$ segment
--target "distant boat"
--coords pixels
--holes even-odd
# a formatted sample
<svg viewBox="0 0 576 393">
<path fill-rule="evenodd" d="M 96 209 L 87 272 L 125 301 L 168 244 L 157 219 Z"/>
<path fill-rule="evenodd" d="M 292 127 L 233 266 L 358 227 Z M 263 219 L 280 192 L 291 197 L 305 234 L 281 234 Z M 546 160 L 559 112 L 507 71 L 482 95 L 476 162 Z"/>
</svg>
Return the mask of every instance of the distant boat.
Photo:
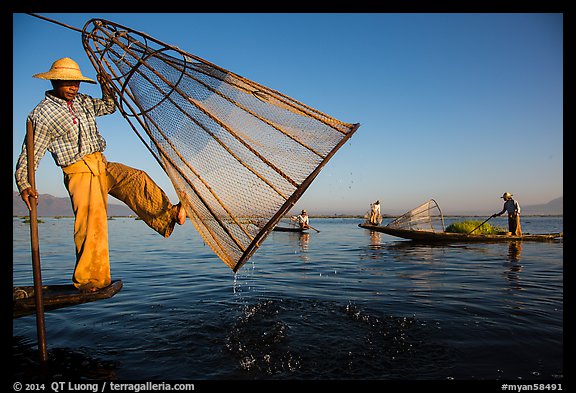
<svg viewBox="0 0 576 393">
<path fill-rule="evenodd" d="M 273 231 L 284 232 L 290 232 L 303 233 L 307 233 L 309 230 L 309 228 L 303 229 L 305 228 L 295 227 L 283 227 L 275 226 L 273 229 Z"/>
<path fill-rule="evenodd" d="M 367 222 L 357 225 L 360 227 L 402 238 L 413 240 L 431 242 L 445 242 L 450 241 L 473 242 L 514 241 L 549 241 L 563 238 L 563 232 L 543 234 L 524 234 L 520 236 L 514 236 L 506 232 L 499 234 L 464 233 L 446 232 L 444 226 L 444 219 L 440 207 L 434 199 L 430 200 L 411 210 L 384 226 L 374 225 Z"/>
<path fill-rule="evenodd" d="M 67 307 L 109 298 L 113 296 L 120 291 L 123 285 L 122 280 L 115 280 L 108 286 L 93 292 L 84 293 L 79 290 L 72 284 L 54 285 L 47 285 L 42 287 L 43 291 L 43 304 L 46 311 Z M 13 288 L 13 319 L 36 313 L 36 304 L 34 290 L 34 286 L 18 286 Z"/>
<path fill-rule="evenodd" d="M 445 232 L 440 232 L 421 230 L 415 230 L 394 228 L 386 226 L 382 226 L 366 224 L 359 224 L 359 227 L 383 233 L 402 238 L 420 241 L 433 242 L 452 241 L 475 242 L 513 241 L 550 241 L 563 239 L 563 232 L 540 234 L 524 234 L 520 236 L 510 235 L 506 233 L 500 234 L 473 234 Z"/>
</svg>

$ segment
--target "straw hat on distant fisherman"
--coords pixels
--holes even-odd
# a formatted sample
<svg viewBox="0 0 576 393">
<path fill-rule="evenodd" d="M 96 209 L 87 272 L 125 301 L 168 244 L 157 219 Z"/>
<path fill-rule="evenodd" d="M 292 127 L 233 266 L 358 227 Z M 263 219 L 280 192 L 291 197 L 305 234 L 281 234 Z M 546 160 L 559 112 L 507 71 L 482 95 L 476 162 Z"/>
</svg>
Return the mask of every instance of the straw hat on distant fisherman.
<svg viewBox="0 0 576 393">
<path fill-rule="evenodd" d="M 511 199 L 513 195 L 513 194 L 506 192 L 505 192 L 501 198 L 505 200 Z"/>
<path fill-rule="evenodd" d="M 46 72 L 33 75 L 33 77 L 42 79 L 51 80 L 60 80 L 79 81 L 96 84 L 96 81 L 93 80 L 82 75 L 78 64 L 73 60 L 69 58 L 61 58 L 53 63 L 50 70 Z"/>
</svg>

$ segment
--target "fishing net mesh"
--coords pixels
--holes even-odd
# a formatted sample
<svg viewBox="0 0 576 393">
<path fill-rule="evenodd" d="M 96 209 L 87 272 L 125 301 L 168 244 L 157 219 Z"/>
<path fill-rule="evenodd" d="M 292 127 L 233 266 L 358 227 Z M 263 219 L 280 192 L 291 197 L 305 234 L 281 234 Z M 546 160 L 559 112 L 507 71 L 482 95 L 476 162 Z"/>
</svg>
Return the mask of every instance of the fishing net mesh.
<svg viewBox="0 0 576 393">
<path fill-rule="evenodd" d="M 272 228 L 295 203 L 325 164 L 360 125 L 341 122 L 280 93 L 221 68 L 200 58 L 163 43 L 147 35 L 107 21 L 97 19 L 87 22 L 83 30 L 84 48 L 97 71 L 109 73 L 120 111 L 169 176 L 189 218 L 204 240 L 229 267 L 237 271 L 256 250 Z"/>
<path fill-rule="evenodd" d="M 444 232 L 444 222 L 442 213 L 438 205 L 435 200 L 431 199 L 390 222 L 387 226 L 391 228 L 409 230 L 414 230 L 434 232 Z"/>
</svg>

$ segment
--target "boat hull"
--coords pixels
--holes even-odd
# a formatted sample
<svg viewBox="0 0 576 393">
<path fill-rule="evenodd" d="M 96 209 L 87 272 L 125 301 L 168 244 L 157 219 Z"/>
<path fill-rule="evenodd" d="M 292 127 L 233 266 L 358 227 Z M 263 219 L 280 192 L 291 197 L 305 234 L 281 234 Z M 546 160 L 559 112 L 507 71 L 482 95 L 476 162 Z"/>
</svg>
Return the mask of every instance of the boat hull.
<svg viewBox="0 0 576 393">
<path fill-rule="evenodd" d="M 452 241 L 473 242 L 487 242 L 510 241 L 551 241 L 563 239 L 563 232 L 543 234 L 524 234 L 521 236 L 491 234 L 493 235 L 441 232 L 437 232 L 410 230 L 392 228 L 385 226 L 381 226 L 365 224 L 358 224 L 359 227 L 379 232 L 406 239 L 421 241 L 436 242 L 448 242 Z"/>
<path fill-rule="evenodd" d="M 121 290 L 123 284 L 121 280 L 115 280 L 108 286 L 94 292 L 82 293 L 73 284 L 63 285 L 51 285 L 43 286 L 43 300 L 44 310 L 47 311 L 95 301 L 112 297 Z M 17 318 L 36 313 L 36 304 L 34 292 L 34 286 L 20 286 L 18 287 L 13 287 L 13 318 Z"/>
<path fill-rule="evenodd" d="M 295 227 L 281 227 L 275 226 L 277 227 L 274 227 L 273 231 L 282 232 L 288 232 L 303 233 L 307 233 L 308 231 L 308 229 L 304 229 Z"/>
</svg>

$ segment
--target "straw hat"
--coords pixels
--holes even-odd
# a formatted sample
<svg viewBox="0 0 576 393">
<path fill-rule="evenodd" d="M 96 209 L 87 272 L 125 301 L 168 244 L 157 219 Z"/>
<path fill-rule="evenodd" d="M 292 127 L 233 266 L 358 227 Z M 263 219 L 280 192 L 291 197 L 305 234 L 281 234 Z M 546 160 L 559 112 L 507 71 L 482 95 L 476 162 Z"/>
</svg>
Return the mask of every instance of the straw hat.
<svg viewBox="0 0 576 393">
<path fill-rule="evenodd" d="M 501 198 L 505 199 L 506 200 L 510 199 L 513 195 L 507 192 L 505 192 Z"/>
<path fill-rule="evenodd" d="M 32 77 L 43 79 L 50 80 L 62 80 L 79 81 L 91 83 L 95 84 L 97 83 L 93 80 L 83 76 L 77 63 L 73 60 L 69 58 L 64 58 L 57 60 L 52 64 L 51 69 L 47 72 L 36 74 Z"/>
</svg>

